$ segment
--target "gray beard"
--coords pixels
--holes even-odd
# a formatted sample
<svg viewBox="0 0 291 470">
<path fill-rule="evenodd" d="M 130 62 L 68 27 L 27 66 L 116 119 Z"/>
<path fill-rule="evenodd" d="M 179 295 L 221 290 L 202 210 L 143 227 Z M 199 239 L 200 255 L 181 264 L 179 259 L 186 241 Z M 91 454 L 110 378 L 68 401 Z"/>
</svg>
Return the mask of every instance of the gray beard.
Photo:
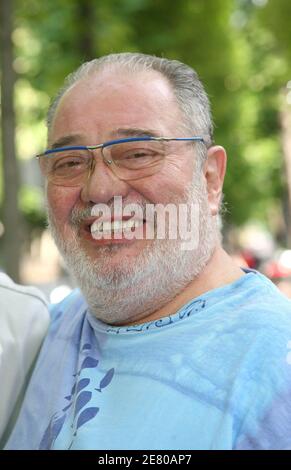
<svg viewBox="0 0 291 470">
<path fill-rule="evenodd" d="M 111 268 L 108 259 L 121 249 L 123 245 L 98 246 L 98 259 L 92 260 L 81 247 L 78 235 L 78 226 L 75 227 L 74 234 L 70 240 L 63 240 L 51 210 L 48 206 L 48 219 L 51 232 L 56 244 L 77 284 L 83 293 L 92 314 L 102 321 L 108 324 L 124 324 L 139 320 L 163 307 L 185 289 L 188 284 L 203 271 L 213 252 L 217 241 L 217 227 L 216 218 L 211 215 L 209 211 L 206 188 L 193 184 L 187 192 L 185 201 L 170 201 L 177 203 L 199 204 L 199 236 L 198 247 L 192 250 L 181 250 L 183 240 L 157 239 L 152 239 L 136 257 L 124 259 L 123 264 Z"/>
</svg>

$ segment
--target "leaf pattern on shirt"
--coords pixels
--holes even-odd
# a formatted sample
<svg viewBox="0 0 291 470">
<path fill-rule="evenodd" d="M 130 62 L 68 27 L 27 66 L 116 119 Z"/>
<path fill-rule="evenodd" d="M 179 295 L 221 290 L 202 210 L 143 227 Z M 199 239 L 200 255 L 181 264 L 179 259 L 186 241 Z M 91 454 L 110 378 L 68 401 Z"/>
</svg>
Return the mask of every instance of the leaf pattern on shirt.
<svg viewBox="0 0 291 470">
<path fill-rule="evenodd" d="M 74 417 L 75 419 L 78 414 L 81 409 L 88 404 L 92 397 L 92 392 L 86 391 L 82 391 L 78 396 L 75 405 Z"/>
<path fill-rule="evenodd" d="M 87 422 L 95 417 L 99 410 L 99 408 L 97 407 L 89 407 L 87 408 L 81 412 L 78 418 L 75 435 L 76 435 L 78 429 Z"/>
<path fill-rule="evenodd" d="M 58 413 L 55 413 L 52 417 L 40 443 L 39 450 L 51 449 L 62 428 L 66 418 L 66 414 L 65 413 L 58 417 Z"/>
<path fill-rule="evenodd" d="M 99 361 L 93 357 L 87 356 L 84 360 L 79 371 L 75 374 L 72 376 L 79 376 L 83 370 L 89 368 L 93 368 L 97 367 Z"/>
<path fill-rule="evenodd" d="M 114 368 L 113 368 L 108 371 L 100 382 L 98 390 L 96 387 L 95 391 L 96 390 L 100 392 L 106 387 L 109 385 L 114 375 Z"/>
<path fill-rule="evenodd" d="M 68 447 L 69 450 L 72 446 L 75 438 L 79 429 L 95 417 L 99 411 L 99 407 L 86 406 L 89 405 L 93 395 L 91 391 L 85 390 L 91 381 L 89 377 L 83 377 L 79 379 L 81 373 L 87 369 L 97 368 L 99 364 L 99 360 L 89 355 L 86 355 L 81 364 L 81 366 L 77 373 L 72 375 L 76 379 L 71 389 L 70 394 L 65 396 L 63 400 L 66 400 L 65 406 L 62 408 L 61 413 L 57 412 L 53 414 L 40 442 L 39 449 L 52 449 L 56 440 L 62 429 L 66 420 L 71 415 L 72 417 L 72 409 L 74 410 L 71 428 L 75 428 L 72 441 Z M 99 388 L 92 389 L 100 392 L 110 384 L 114 375 L 114 368 L 110 368 L 104 375 L 99 384 Z M 88 354 L 91 348 L 91 344 L 87 343 L 81 347 L 81 354 Z"/>
</svg>

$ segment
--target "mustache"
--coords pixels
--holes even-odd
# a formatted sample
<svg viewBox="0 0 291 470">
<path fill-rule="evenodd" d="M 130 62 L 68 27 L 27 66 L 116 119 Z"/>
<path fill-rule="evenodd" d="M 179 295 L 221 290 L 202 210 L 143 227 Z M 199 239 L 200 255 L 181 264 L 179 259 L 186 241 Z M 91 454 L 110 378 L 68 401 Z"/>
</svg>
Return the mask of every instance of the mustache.
<svg viewBox="0 0 291 470">
<path fill-rule="evenodd" d="M 81 226 L 85 219 L 87 219 L 92 216 L 91 215 L 92 207 L 94 206 L 89 206 L 85 208 L 76 208 L 74 207 L 71 212 L 70 219 L 70 225 L 77 228 Z"/>
</svg>

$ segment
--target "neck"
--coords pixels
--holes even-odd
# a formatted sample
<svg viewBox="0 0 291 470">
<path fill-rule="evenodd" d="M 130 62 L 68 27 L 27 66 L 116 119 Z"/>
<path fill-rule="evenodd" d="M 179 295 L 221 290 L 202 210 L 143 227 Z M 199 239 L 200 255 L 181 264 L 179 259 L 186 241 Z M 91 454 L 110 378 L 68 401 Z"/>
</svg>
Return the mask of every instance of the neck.
<svg viewBox="0 0 291 470">
<path fill-rule="evenodd" d="M 123 325 L 129 326 L 129 325 L 145 323 L 147 322 L 156 320 L 175 313 L 184 305 L 189 301 L 201 295 L 206 292 L 217 288 L 222 287 L 235 281 L 244 275 L 244 272 L 238 267 L 227 253 L 223 249 L 219 244 L 215 249 L 208 263 L 203 271 L 186 286 L 186 288 L 173 299 L 162 307 L 150 314 L 148 314 L 141 318 L 137 321 L 124 323 Z"/>
</svg>

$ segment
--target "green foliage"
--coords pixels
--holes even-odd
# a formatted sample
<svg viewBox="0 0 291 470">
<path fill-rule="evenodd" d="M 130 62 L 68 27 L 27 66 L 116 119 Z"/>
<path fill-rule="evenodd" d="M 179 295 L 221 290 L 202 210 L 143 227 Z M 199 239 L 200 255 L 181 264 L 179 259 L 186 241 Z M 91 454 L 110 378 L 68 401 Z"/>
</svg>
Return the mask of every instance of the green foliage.
<svg viewBox="0 0 291 470">
<path fill-rule="evenodd" d="M 225 183 L 225 199 L 229 210 L 225 217 L 235 224 L 240 224 L 255 216 L 267 221 L 269 207 L 278 207 L 284 190 L 280 175 L 282 167 L 282 152 L 280 147 L 278 114 L 280 110 L 279 95 L 282 88 L 290 78 L 291 40 L 291 29 L 289 25 L 291 13 L 291 4 L 289 0 L 270 0 L 266 2 L 255 0 L 183 0 L 177 2 L 166 0 L 108 0 L 104 3 L 91 0 L 51 0 L 45 3 L 34 0 L 18 0 L 16 4 L 14 40 L 16 57 L 14 66 L 18 74 L 16 89 L 17 125 L 17 147 L 20 158 L 27 158 L 45 147 L 45 128 L 43 122 L 49 101 L 61 85 L 65 76 L 86 60 L 108 53 L 120 51 L 139 51 L 179 59 L 193 66 L 203 81 L 210 96 L 216 128 L 214 141 L 225 146 L 228 152 L 228 171 Z M 32 224 L 43 223 L 42 208 L 32 205 L 39 197 L 24 196 L 23 210 Z"/>
<path fill-rule="evenodd" d="M 46 228 L 46 217 L 44 213 L 43 206 L 43 193 L 40 188 L 30 187 L 32 186 L 23 185 L 20 192 L 19 197 L 19 205 L 21 209 L 27 223 L 31 226 Z"/>
<path fill-rule="evenodd" d="M 291 57 L 291 30 L 290 26 L 291 10 L 291 4 L 289 0 L 269 0 L 265 8 L 261 10 L 259 17 L 262 23 L 266 28 L 273 33 L 276 40 L 276 52 L 288 58 L 289 64 Z M 289 66 L 289 75 L 290 73 L 290 64 Z M 290 74 L 289 77 L 290 80 Z"/>
</svg>

